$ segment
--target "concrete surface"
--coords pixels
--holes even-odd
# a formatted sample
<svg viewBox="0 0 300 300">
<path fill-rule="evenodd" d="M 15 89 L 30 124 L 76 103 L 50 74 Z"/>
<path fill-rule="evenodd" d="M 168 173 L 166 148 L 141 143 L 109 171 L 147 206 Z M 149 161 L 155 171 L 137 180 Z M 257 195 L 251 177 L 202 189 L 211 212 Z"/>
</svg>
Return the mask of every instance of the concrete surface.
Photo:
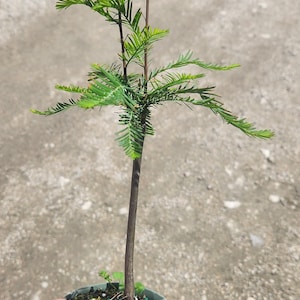
<svg viewBox="0 0 300 300">
<path fill-rule="evenodd" d="M 233 299 L 300 299 L 300 168 L 299 31 L 300 2 L 279 0 L 225 1 L 161 1 L 151 3 L 153 25 L 172 30 L 169 36 L 158 45 L 152 58 L 153 65 L 165 64 L 186 49 L 191 49 L 201 59 L 218 63 L 240 63 L 243 67 L 227 73 L 208 73 L 202 85 L 215 84 L 227 107 L 241 116 L 246 116 L 260 127 L 273 128 L 277 137 L 270 141 L 252 140 L 225 124 L 210 112 L 197 107 L 192 111 L 183 106 L 167 105 L 154 110 L 153 121 L 157 134 L 147 139 L 143 164 L 136 249 L 136 278 L 171 300 L 198 299 L 204 300 Z M 117 34 L 113 28 L 83 6 L 60 12 L 54 10 L 55 1 L 42 1 L 12 1 L 8 11 L 8 1 L 0 1 L 1 39 L 0 58 L 1 62 L 0 203 L 0 275 L 1 299 L 47 300 L 61 296 L 72 289 L 98 281 L 97 274 L 99 269 L 123 270 L 123 256 L 131 164 L 114 140 L 114 134 L 118 129 L 116 112 L 111 108 L 84 112 L 76 109 L 60 115 L 47 118 L 32 115 L 28 110 L 33 107 L 43 109 L 69 96 L 54 90 L 54 84 L 85 83 L 90 62 L 115 62 L 119 50 Z"/>
</svg>

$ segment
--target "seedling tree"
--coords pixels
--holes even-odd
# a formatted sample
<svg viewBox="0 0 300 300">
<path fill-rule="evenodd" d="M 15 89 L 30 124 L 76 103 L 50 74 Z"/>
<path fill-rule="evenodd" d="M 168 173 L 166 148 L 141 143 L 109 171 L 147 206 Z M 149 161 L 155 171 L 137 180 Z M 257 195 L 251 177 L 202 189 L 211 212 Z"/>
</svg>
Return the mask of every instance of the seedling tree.
<svg viewBox="0 0 300 300">
<path fill-rule="evenodd" d="M 261 138 L 270 138 L 274 134 L 269 130 L 258 130 L 250 123 L 243 118 L 239 118 L 226 109 L 215 94 L 213 86 L 203 87 L 198 86 L 198 79 L 204 77 L 203 72 L 195 73 L 178 72 L 182 68 L 188 66 L 196 66 L 201 70 L 205 69 L 220 71 L 230 70 L 239 66 L 235 65 L 223 66 L 204 62 L 194 57 L 190 51 L 180 55 L 177 59 L 161 67 L 149 70 L 148 58 L 153 45 L 168 34 L 168 30 L 164 30 L 149 26 L 149 6 L 150 0 L 145 0 L 145 15 L 141 9 L 133 9 L 134 0 L 59 0 L 56 4 L 56 9 L 64 9 L 76 4 L 82 4 L 88 6 L 118 28 L 120 39 L 121 51 L 118 55 L 120 61 L 109 66 L 105 65 L 93 64 L 89 77 L 89 83 L 87 87 L 57 85 L 56 89 L 79 94 L 77 100 L 71 99 L 67 102 L 58 103 L 55 107 L 51 107 L 44 111 L 31 110 L 35 113 L 47 116 L 59 113 L 75 106 L 85 109 L 90 109 L 110 105 L 116 106 L 120 109 L 119 123 L 123 128 L 117 134 L 116 139 L 126 154 L 133 160 L 130 198 L 127 233 L 125 260 L 125 294 L 129 300 L 134 300 L 134 279 L 133 266 L 136 217 L 143 147 L 146 135 L 153 135 L 154 131 L 151 121 L 151 109 L 165 102 L 174 102 L 202 106 L 209 109 L 214 113 L 222 118 L 225 122 L 234 126 L 249 136 Z M 134 64 L 142 71 L 129 73 L 129 68 Z"/>
</svg>

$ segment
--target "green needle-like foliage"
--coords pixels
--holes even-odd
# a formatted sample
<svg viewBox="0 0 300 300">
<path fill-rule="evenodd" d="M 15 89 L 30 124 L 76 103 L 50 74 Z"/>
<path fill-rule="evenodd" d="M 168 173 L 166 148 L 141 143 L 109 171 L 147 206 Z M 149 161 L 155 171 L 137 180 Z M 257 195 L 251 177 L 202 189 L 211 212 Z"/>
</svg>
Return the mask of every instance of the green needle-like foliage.
<svg viewBox="0 0 300 300">
<path fill-rule="evenodd" d="M 183 54 L 181 54 L 177 60 L 168 64 L 169 65 L 152 70 L 150 74 L 149 79 L 156 77 L 157 75 L 166 71 L 183 67 L 191 65 L 193 65 L 206 69 L 219 71 L 223 71 L 230 70 L 234 68 L 239 67 L 239 64 L 234 64 L 227 66 L 223 66 L 210 63 L 205 63 L 202 61 L 198 59 L 192 59 L 193 52 L 189 51 L 187 53 Z"/>
<path fill-rule="evenodd" d="M 227 123 L 237 128 L 249 136 L 261 138 L 270 138 L 274 135 L 271 130 L 257 130 L 253 123 L 249 122 L 244 118 L 239 118 L 225 108 L 218 95 L 214 94 L 214 86 L 199 86 L 199 82 L 205 76 L 204 71 L 227 71 L 240 66 L 236 64 L 225 66 L 204 62 L 194 57 L 191 51 L 182 54 L 175 60 L 161 67 L 150 70 L 148 60 L 153 45 L 168 34 L 168 30 L 149 27 L 149 6 L 150 0 L 146 0 L 146 12 L 145 17 L 140 9 L 133 9 L 133 0 L 59 0 L 56 5 L 57 9 L 65 9 L 78 4 L 88 6 L 95 12 L 100 14 L 108 22 L 116 26 L 119 30 L 121 51 L 118 55 L 118 62 L 109 66 L 93 64 L 86 87 L 55 85 L 58 90 L 79 95 L 76 99 L 60 102 L 44 111 L 32 109 L 33 113 L 48 116 L 62 112 L 72 107 L 78 107 L 86 110 L 109 105 L 117 107 L 119 112 L 119 123 L 122 128 L 116 135 L 116 139 L 126 155 L 133 159 L 132 176 L 127 231 L 125 258 L 125 274 L 114 273 L 114 277 L 120 281 L 126 299 L 131 300 L 135 299 L 134 295 L 143 291 L 144 287 L 140 284 L 134 285 L 133 259 L 139 184 L 143 147 L 145 136 L 154 134 L 154 129 L 151 123 L 151 112 L 153 108 L 165 102 L 185 103 L 189 108 L 193 105 L 208 108 Z M 111 283 L 111 277 L 104 271 L 99 274 Z M 134 73 L 128 72 L 132 65 L 139 70 Z M 189 73 L 188 66 L 199 70 L 194 73 Z"/>
<path fill-rule="evenodd" d="M 150 50 L 153 44 L 168 34 L 168 30 L 163 30 L 156 28 L 148 28 L 144 27 L 142 31 L 137 30 L 127 37 L 127 39 L 124 43 L 125 48 L 125 52 L 121 55 L 121 59 L 125 61 L 128 66 L 132 61 L 136 63 L 142 67 L 144 66 L 144 53 L 145 49 Z"/>
<path fill-rule="evenodd" d="M 72 93 L 80 93 L 77 100 L 71 99 L 67 102 L 60 102 L 44 111 L 31 110 L 35 113 L 48 116 L 64 111 L 75 106 L 86 109 L 91 109 L 97 106 L 113 105 L 122 108 L 119 117 L 119 122 L 124 128 L 117 133 L 117 140 L 129 157 L 135 159 L 141 156 L 145 136 L 154 134 L 154 130 L 150 121 L 151 117 L 151 108 L 166 101 L 181 102 L 190 105 L 199 105 L 209 109 L 228 123 L 239 129 L 247 135 L 260 138 L 269 138 L 273 136 L 273 132 L 269 130 L 257 130 L 254 125 L 243 118 L 239 118 L 226 109 L 213 92 L 214 87 L 198 87 L 198 80 L 205 76 L 201 71 L 206 70 L 222 71 L 229 70 L 240 66 L 236 64 L 224 66 L 204 62 L 194 57 L 191 51 L 182 54 L 174 61 L 164 66 L 151 70 L 147 79 L 143 72 L 145 65 L 145 52 L 149 53 L 156 42 L 167 35 L 168 31 L 141 25 L 142 13 L 140 9 L 133 11 L 133 0 L 59 0 L 55 6 L 59 9 L 64 9 L 76 4 L 80 4 L 88 6 L 94 11 L 99 13 L 109 22 L 118 26 L 121 31 L 124 24 L 128 31 L 126 37 L 121 36 L 122 51 L 119 55 L 120 62 L 107 67 L 96 64 L 92 65 L 88 87 L 68 86 L 56 85 L 57 89 Z M 201 72 L 193 74 L 178 71 L 186 66 L 195 66 L 200 68 Z M 126 74 L 131 64 L 136 64 L 142 68 L 140 74 Z"/>
</svg>

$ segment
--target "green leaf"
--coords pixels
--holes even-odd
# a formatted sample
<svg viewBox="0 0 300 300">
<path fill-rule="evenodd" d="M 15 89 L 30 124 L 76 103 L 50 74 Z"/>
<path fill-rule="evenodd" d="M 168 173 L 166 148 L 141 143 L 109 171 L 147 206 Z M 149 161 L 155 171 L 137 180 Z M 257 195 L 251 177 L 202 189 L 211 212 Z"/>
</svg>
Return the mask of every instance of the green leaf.
<svg viewBox="0 0 300 300">
<path fill-rule="evenodd" d="M 239 129 L 246 134 L 250 136 L 264 139 L 273 137 L 274 133 L 269 130 L 257 130 L 254 125 L 254 124 L 249 122 L 244 118 L 239 119 L 238 117 L 234 115 L 228 110 L 224 108 L 222 103 L 214 98 L 202 97 L 205 99 L 196 100 L 198 99 L 193 99 L 189 97 L 181 100 L 196 105 L 200 105 L 208 108 L 212 110 L 216 114 L 220 116 L 225 122 Z"/>
<path fill-rule="evenodd" d="M 133 11 L 133 1 L 129 0 L 125 1 L 122 2 L 124 3 L 121 3 L 119 11 L 123 17 L 121 18 L 122 24 L 126 25 L 126 26 L 134 32 L 140 31 L 139 30 L 139 24 L 142 14 L 142 12 L 140 8 L 137 10 L 133 18 L 132 19 Z M 127 5 L 126 3 L 127 1 Z"/>
<path fill-rule="evenodd" d="M 119 24 L 120 22 L 127 25 L 130 25 L 130 20 L 128 15 L 131 15 L 132 5 L 132 4 L 131 0 L 123 1 L 125 0 L 99 0 L 93 5 L 92 9 L 100 14 L 106 18 L 106 20 L 112 23 Z"/>
<path fill-rule="evenodd" d="M 198 59 L 192 59 L 192 54 L 194 54 L 190 51 L 186 52 L 188 53 L 182 54 L 180 55 L 178 59 L 174 62 L 170 63 L 166 66 L 155 69 L 151 72 L 149 76 L 149 80 L 150 80 L 159 74 L 168 70 L 180 68 L 190 65 L 195 65 L 202 68 L 211 70 L 215 70 L 222 71 L 229 70 L 240 66 L 238 64 L 234 64 L 227 66 L 223 66 L 215 64 L 209 63 L 205 63 L 202 61 Z"/>
<path fill-rule="evenodd" d="M 120 115 L 119 124 L 125 127 L 118 132 L 116 139 L 119 143 L 119 145 L 123 148 L 126 155 L 133 159 L 139 158 L 141 156 L 143 147 L 144 140 L 146 135 L 154 135 L 154 130 L 150 121 L 151 117 L 151 112 L 147 105 L 143 106 L 138 106 L 134 111 L 128 108 L 123 111 Z"/>
<path fill-rule="evenodd" d="M 112 282 L 112 281 L 111 277 L 107 271 L 103 270 L 102 269 L 99 273 L 100 278 L 101 277 L 108 282 Z"/>
<path fill-rule="evenodd" d="M 44 111 L 40 111 L 33 109 L 31 109 L 31 112 L 36 114 L 48 116 L 51 115 L 64 111 L 74 106 L 77 106 L 78 101 L 71 99 L 70 98 L 69 103 L 64 102 L 62 103 L 57 103 L 55 107 L 51 107 Z"/>
<path fill-rule="evenodd" d="M 56 8 L 59 9 L 65 9 L 73 5 L 79 4 L 83 4 L 91 7 L 93 6 L 95 1 L 89 0 L 58 0 L 56 3 Z"/>
<path fill-rule="evenodd" d="M 93 1 L 93 4 L 91 6 L 94 11 L 96 11 L 105 17 L 107 21 L 119 24 L 120 22 L 128 27 L 134 31 L 138 30 L 138 25 L 142 14 L 141 9 L 138 9 L 133 16 L 133 0 L 99 0 L 97 1 Z M 119 13 L 121 17 L 121 21 L 119 18 Z"/>
<path fill-rule="evenodd" d="M 120 86 L 113 86 L 109 87 L 101 83 L 102 82 L 95 81 L 83 95 L 77 103 L 79 107 L 87 109 L 94 108 L 95 106 L 118 105 L 122 105 L 124 101 L 122 101 L 122 100 L 124 96 L 124 91 L 123 86 L 119 85 Z"/>
<path fill-rule="evenodd" d="M 249 122 L 244 118 L 239 118 L 231 113 L 230 111 L 224 108 L 223 103 L 216 99 L 217 95 L 212 92 L 214 87 L 199 88 L 195 87 L 184 86 L 180 86 L 177 88 L 171 88 L 167 85 L 156 89 L 148 95 L 149 99 L 148 100 L 153 104 L 159 104 L 165 101 L 182 102 L 184 103 L 198 105 L 211 109 L 212 112 L 218 115 L 227 123 L 239 129 L 246 134 L 253 137 L 264 138 L 262 139 L 270 138 L 275 135 L 272 131 L 268 130 L 257 130 L 253 124 Z M 184 97 L 184 94 L 191 95 L 189 94 L 194 94 L 198 95 L 201 99 L 196 99 L 190 96 Z"/>
<path fill-rule="evenodd" d="M 136 295 L 139 295 L 143 293 L 145 289 L 144 285 L 140 282 L 135 282 L 134 286 Z"/>
<path fill-rule="evenodd" d="M 169 31 L 167 30 L 163 30 L 156 28 L 150 28 L 152 27 L 146 28 L 146 27 L 141 31 L 137 30 L 129 35 L 128 36 L 126 41 L 124 42 L 125 52 L 121 59 L 126 61 L 127 65 L 132 61 L 136 63 L 142 67 L 144 63 L 144 55 L 145 49 L 149 50 L 154 43 L 167 35 Z"/>
<path fill-rule="evenodd" d="M 122 82 L 122 78 L 115 69 L 106 69 L 105 67 L 97 66 L 97 72 L 93 74 L 99 79 L 93 81 L 88 88 L 82 88 L 75 86 L 65 86 L 57 85 L 56 88 L 73 93 L 81 93 L 81 97 L 77 100 L 70 99 L 68 104 L 67 102 L 57 103 L 55 107 L 51 107 L 44 111 L 39 111 L 34 109 L 30 110 L 34 113 L 42 115 L 52 115 L 64 111 L 69 108 L 75 106 L 86 109 L 90 109 L 99 106 L 114 105 L 127 107 L 134 110 L 137 103 L 135 99 L 134 100 L 135 95 L 130 87 L 126 85 Z"/>
<path fill-rule="evenodd" d="M 56 4 L 56 8 L 59 9 L 65 9 L 73 5 L 78 4 L 82 4 L 88 6 L 93 10 L 97 12 L 106 18 L 107 21 L 114 23 L 119 23 L 119 18 L 114 16 L 118 15 L 118 11 L 125 13 L 124 6 L 125 8 L 125 1 L 123 0 L 59 0 Z"/>
<path fill-rule="evenodd" d="M 70 85 L 70 86 L 57 85 L 54 87 L 58 90 L 60 90 L 72 93 L 83 93 L 87 91 L 87 89 L 86 88 L 82 88 L 77 86 Z"/>
<path fill-rule="evenodd" d="M 113 279 L 119 281 L 120 284 L 124 284 L 124 272 L 113 272 L 112 275 Z"/>
<path fill-rule="evenodd" d="M 118 132 L 117 133 L 117 137 L 116 139 L 121 147 L 122 147 L 126 155 L 133 159 L 141 157 L 143 144 L 144 136 L 142 129 L 139 123 L 136 119 L 136 117 L 132 111 L 127 111 L 127 113 L 122 114 L 119 121 L 121 125 L 125 125 L 126 127 Z"/>
<path fill-rule="evenodd" d="M 131 19 L 130 25 L 135 33 L 136 32 L 137 32 L 139 28 L 139 24 L 142 14 L 141 9 L 138 9 L 133 19 L 132 21 Z"/>
<path fill-rule="evenodd" d="M 108 69 L 97 65 L 93 65 L 94 70 L 93 74 L 97 76 L 97 80 L 93 80 L 88 89 L 84 92 L 82 96 L 78 102 L 78 106 L 85 108 L 92 108 L 96 106 L 100 106 L 111 105 L 128 107 L 133 110 L 137 104 L 135 100 L 132 96 L 132 90 L 129 86 L 124 83 L 121 75 L 114 68 Z"/>
<path fill-rule="evenodd" d="M 164 89 L 168 89 L 172 87 L 184 84 L 187 84 L 197 79 L 201 78 L 205 76 L 204 74 L 191 74 L 172 72 L 165 72 L 167 73 L 163 73 L 159 79 L 155 78 L 152 78 L 152 80 L 148 82 L 151 84 L 153 90 L 149 91 L 150 95 L 155 93 L 159 90 Z"/>
</svg>

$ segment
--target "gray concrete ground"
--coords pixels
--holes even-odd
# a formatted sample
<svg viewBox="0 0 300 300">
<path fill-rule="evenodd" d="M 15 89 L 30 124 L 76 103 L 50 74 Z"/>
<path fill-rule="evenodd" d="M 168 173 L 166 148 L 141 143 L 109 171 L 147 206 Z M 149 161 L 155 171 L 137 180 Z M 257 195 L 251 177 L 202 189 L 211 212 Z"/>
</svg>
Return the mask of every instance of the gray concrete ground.
<svg viewBox="0 0 300 300">
<path fill-rule="evenodd" d="M 300 299 L 300 213 L 299 52 L 300 45 L 299 24 L 300 2 L 290 0 L 238 1 L 161 0 L 151 3 L 153 25 L 172 30 L 170 35 L 158 45 L 152 58 L 153 65 L 163 64 L 177 57 L 180 52 L 190 48 L 201 59 L 218 63 L 240 63 L 243 67 L 226 73 L 208 73 L 203 85 L 214 83 L 227 106 L 241 116 L 246 116 L 260 127 L 272 128 L 277 134 L 272 141 L 262 141 L 249 138 L 225 124 L 205 109 L 196 108 L 192 111 L 183 106 L 167 105 L 154 110 L 153 121 L 157 134 L 147 139 L 143 164 L 136 248 L 136 277 L 147 286 L 165 295 L 167 299 L 248 299 Z M 32 115 L 28 110 L 32 107 L 42 109 L 68 98 L 65 94 L 54 90 L 54 84 L 84 83 L 91 62 L 115 62 L 118 38 L 113 28 L 83 6 L 57 13 L 54 8 L 55 1 L 6 1 L 0 0 L 1 38 L 0 58 L 1 62 L 0 201 L 0 275 L 1 299 L 49 300 L 62 295 L 75 288 L 97 282 L 97 270 L 122 270 L 131 164 L 114 140 L 114 134 L 118 129 L 116 112 L 111 108 L 84 112 L 75 109 L 63 114 L 47 118 Z"/>
</svg>

